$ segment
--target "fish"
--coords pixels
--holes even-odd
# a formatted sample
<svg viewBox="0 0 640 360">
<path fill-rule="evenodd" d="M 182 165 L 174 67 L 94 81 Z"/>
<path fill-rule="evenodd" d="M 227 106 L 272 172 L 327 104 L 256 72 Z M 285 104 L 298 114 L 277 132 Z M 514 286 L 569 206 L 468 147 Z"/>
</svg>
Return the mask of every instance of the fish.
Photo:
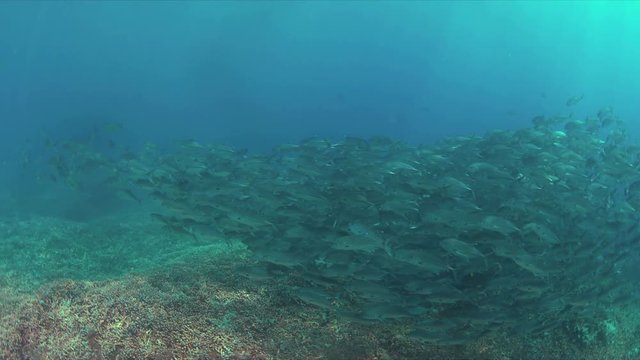
<svg viewBox="0 0 640 360">
<path fill-rule="evenodd" d="M 491 231 L 499 233 L 508 236 L 514 233 L 519 233 L 521 230 L 510 221 L 504 218 L 497 216 L 490 215 L 485 217 L 482 221 L 481 226 L 482 229 Z"/>
<path fill-rule="evenodd" d="M 276 228 L 276 226 L 265 218 L 259 216 L 255 216 L 247 213 L 243 213 L 231 210 L 229 210 L 221 215 L 217 220 L 218 222 L 223 223 L 227 226 L 231 228 L 245 228 L 251 230 L 259 230 L 267 228 Z"/>
<path fill-rule="evenodd" d="M 447 252 L 451 254 L 465 259 L 478 258 L 483 258 L 485 257 L 477 248 L 472 245 L 460 240 L 453 238 L 448 238 L 440 241 L 440 246 Z"/>
<path fill-rule="evenodd" d="M 526 250 L 519 244 L 515 242 L 504 239 L 500 241 L 495 241 L 491 242 L 491 248 L 494 254 L 498 256 L 508 258 L 512 258 L 518 256 L 527 254 Z"/>
<path fill-rule="evenodd" d="M 297 257 L 288 256 L 285 254 L 275 254 L 256 254 L 256 259 L 267 263 L 284 267 L 289 268 L 294 268 L 303 266 L 302 262 Z"/>
<path fill-rule="evenodd" d="M 378 304 L 372 304 L 365 306 L 360 317 L 365 320 L 378 321 L 393 320 L 408 319 L 414 317 L 418 313 L 424 312 L 424 309 L 410 309 L 400 304 L 384 303 L 380 303 Z"/>
<path fill-rule="evenodd" d="M 270 280 L 274 278 L 274 274 L 267 269 L 266 267 L 262 266 L 257 266 L 241 266 L 234 270 L 236 274 L 249 279 L 260 281 L 265 281 Z"/>
<path fill-rule="evenodd" d="M 515 263 L 523 269 L 529 272 L 536 277 L 541 278 L 548 278 L 549 272 L 542 268 L 537 259 L 530 255 L 526 255 L 522 254 L 523 255 L 518 255 L 511 258 Z"/>
<path fill-rule="evenodd" d="M 376 251 L 384 249 L 384 245 L 381 239 L 376 237 L 367 236 L 359 235 L 346 235 L 335 238 L 330 249 L 339 250 L 361 252 L 371 254 Z"/>
<path fill-rule="evenodd" d="M 119 194 L 121 194 L 125 197 L 131 199 L 140 204 L 142 203 L 142 199 L 133 192 L 132 190 L 128 189 L 121 189 L 119 192 Z"/>
<path fill-rule="evenodd" d="M 381 284 L 369 281 L 353 280 L 347 283 L 344 288 L 362 299 L 366 299 L 370 301 L 383 303 L 390 302 L 396 302 L 401 299 L 400 294 L 393 291 L 386 286 Z"/>
<path fill-rule="evenodd" d="M 584 94 L 582 94 L 578 96 L 573 96 L 567 99 L 566 104 L 567 107 L 575 106 L 576 105 L 582 101 L 584 97 Z"/>
<path fill-rule="evenodd" d="M 481 176 L 492 179 L 503 179 L 510 180 L 514 178 L 508 173 L 487 162 L 474 162 L 467 167 L 467 171 L 471 176 L 476 177 Z"/>
<path fill-rule="evenodd" d="M 386 163 L 383 167 L 384 171 L 389 174 L 393 175 L 401 171 L 403 171 L 418 172 L 419 170 L 412 165 L 406 162 L 400 161 L 393 161 Z"/>
<path fill-rule="evenodd" d="M 317 288 L 305 287 L 299 287 L 294 289 L 293 290 L 293 295 L 305 303 L 313 305 L 323 309 L 330 309 L 332 306 L 332 296 L 325 291 L 321 289 Z"/>
<path fill-rule="evenodd" d="M 448 196 L 454 197 L 463 197 L 469 195 L 475 198 L 475 195 L 473 190 L 470 186 L 456 178 L 451 176 L 445 176 L 441 181 L 441 186 L 444 190 Z"/>
<path fill-rule="evenodd" d="M 112 133 L 122 132 L 124 128 L 124 125 L 120 122 L 114 121 L 110 121 L 112 122 L 107 122 L 102 125 L 102 129 L 107 132 Z"/>
<path fill-rule="evenodd" d="M 412 280 L 404 284 L 404 289 L 408 292 L 412 294 L 423 295 L 430 295 L 436 291 L 434 288 L 434 282 L 431 280 Z"/>
<path fill-rule="evenodd" d="M 544 243 L 549 244 L 558 244 L 561 242 L 558 236 L 550 229 L 544 225 L 536 223 L 529 223 L 524 225 L 522 229 L 524 234 L 534 234 L 538 240 Z"/>
<path fill-rule="evenodd" d="M 440 305 L 454 304 L 466 301 L 469 298 L 460 290 L 451 285 L 440 284 L 435 286 L 434 286 L 430 293 L 425 296 L 427 296 L 426 300 L 430 303 Z"/>
<path fill-rule="evenodd" d="M 410 264 L 420 269 L 420 271 L 425 271 L 432 274 L 438 274 L 450 269 L 447 263 L 440 258 L 433 252 L 417 249 L 399 249 L 394 252 L 394 258 L 401 262 Z"/>
</svg>

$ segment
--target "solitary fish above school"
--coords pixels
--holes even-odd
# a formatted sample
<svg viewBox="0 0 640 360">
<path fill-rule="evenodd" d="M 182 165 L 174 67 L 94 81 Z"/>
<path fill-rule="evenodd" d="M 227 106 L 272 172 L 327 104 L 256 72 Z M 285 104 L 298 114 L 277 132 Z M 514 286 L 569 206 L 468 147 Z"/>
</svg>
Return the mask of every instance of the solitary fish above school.
<svg viewBox="0 0 640 360">
<path fill-rule="evenodd" d="M 584 94 L 582 94 L 578 96 L 573 96 L 569 98 L 566 102 L 566 106 L 574 106 L 581 102 L 584 97 Z"/>
</svg>

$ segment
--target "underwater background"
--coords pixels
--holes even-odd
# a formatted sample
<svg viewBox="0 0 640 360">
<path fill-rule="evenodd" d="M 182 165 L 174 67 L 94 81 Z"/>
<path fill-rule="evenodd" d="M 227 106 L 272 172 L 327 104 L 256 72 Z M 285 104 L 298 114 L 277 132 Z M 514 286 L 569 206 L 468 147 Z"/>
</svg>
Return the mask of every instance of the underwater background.
<svg viewBox="0 0 640 360">
<path fill-rule="evenodd" d="M 390 1 L 2 1 L 0 9 L 0 359 L 204 359 L 227 358 L 292 359 L 310 358 L 345 359 L 640 359 L 637 277 L 640 208 L 640 73 L 640 5 L 633 1 L 483 2 Z"/>
</svg>

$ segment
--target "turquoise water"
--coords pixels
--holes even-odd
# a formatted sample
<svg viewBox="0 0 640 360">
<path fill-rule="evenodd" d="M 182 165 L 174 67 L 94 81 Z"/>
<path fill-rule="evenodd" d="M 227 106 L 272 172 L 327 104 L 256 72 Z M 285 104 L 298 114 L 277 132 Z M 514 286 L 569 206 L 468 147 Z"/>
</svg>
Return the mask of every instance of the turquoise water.
<svg viewBox="0 0 640 360">
<path fill-rule="evenodd" d="M 638 358 L 637 292 L 640 155 L 637 148 L 640 83 L 637 73 L 640 6 L 631 2 L 7 2 L 0 3 L 0 264 L 0 359 L 77 358 L 219 358 L 436 359 L 443 358 L 568 359 Z"/>
</svg>

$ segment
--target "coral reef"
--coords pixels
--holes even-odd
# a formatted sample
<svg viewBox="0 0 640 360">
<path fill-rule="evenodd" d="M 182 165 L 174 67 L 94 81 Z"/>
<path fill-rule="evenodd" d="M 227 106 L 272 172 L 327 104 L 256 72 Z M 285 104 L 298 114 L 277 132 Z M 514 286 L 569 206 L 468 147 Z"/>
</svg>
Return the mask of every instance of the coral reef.
<svg viewBox="0 0 640 360">
<path fill-rule="evenodd" d="M 566 324 L 562 328 L 535 337 L 506 335 L 480 339 L 465 345 L 451 346 L 429 345 L 410 338 L 411 321 L 386 324 L 377 323 L 367 324 L 346 320 L 335 313 L 300 301 L 287 290 L 302 280 L 293 272 L 285 283 L 247 278 L 238 270 L 252 260 L 242 244 L 212 239 L 196 243 L 185 241 L 178 243 L 152 223 L 129 223 L 80 225 L 52 219 L 32 219 L 20 222 L 14 220 L 2 222 L 3 239 L 2 268 L 0 275 L 0 359 L 319 359 L 637 359 L 639 355 L 640 312 L 630 308 L 611 309 L 600 316 Z M 113 272 L 106 279 L 104 274 L 107 267 Z"/>
</svg>

